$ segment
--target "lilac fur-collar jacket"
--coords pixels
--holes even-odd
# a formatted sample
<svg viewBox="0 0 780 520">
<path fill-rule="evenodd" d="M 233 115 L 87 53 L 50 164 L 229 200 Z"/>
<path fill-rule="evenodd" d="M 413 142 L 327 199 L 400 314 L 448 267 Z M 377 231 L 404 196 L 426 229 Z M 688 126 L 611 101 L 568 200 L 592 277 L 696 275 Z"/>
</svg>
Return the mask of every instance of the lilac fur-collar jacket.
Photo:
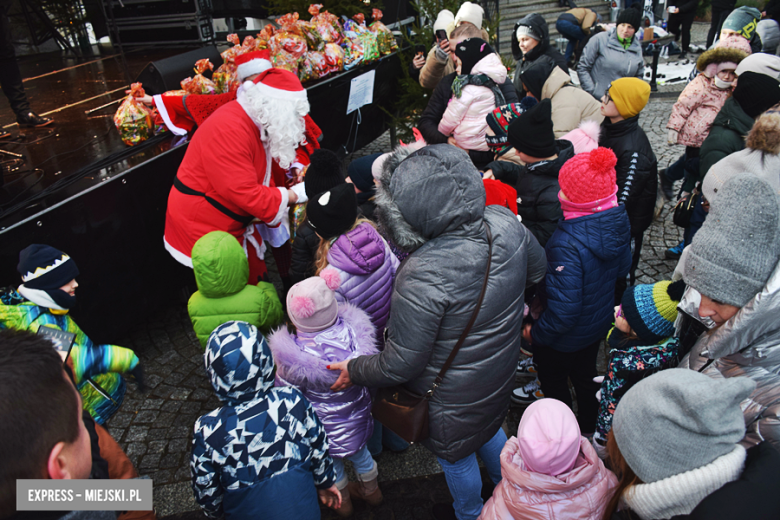
<svg viewBox="0 0 780 520">
<path fill-rule="evenodd" d="M 332 327 L 315 333 L 300 332 L 295 336 L 284 327 L 273 332 L 267 339 L 277 366 L 276 379 L 277 386 L 293 386 L 299 389 L 311 403 L 324 426 L 328 437 L 331 456 L 341 458 L 353 455 L 365 445 L 373 432 L 373 422 L 371 411 L 372 400 L 368 388 L 356 385 L 339 392 L 331 392 L 330 387 L 337 379 L 339 372 L 326 369 L 329 364 L 361 356 L 377 354 L 375 329 L 368 315 L 356 306 L 348 303 L 340 303 L 337 321 Z"/>
<path fill-rule="evenodd" d="M 395 274 L 400 263 L 382 237 L 370 223 L 362 223 L 354 229 L 339 237 L 332 246 L 327 256 L 329 267 L 320 275 L 327 280 L 331 279 L 326 271 L 335 270 L 339 276 L 339 286 L 328 285 L 335 291 L 339 302 L 350 302 L 366 312 L 375 326 L 377 339 L 380 344 L 390 313 L 390 304 Z"/>
</svg>

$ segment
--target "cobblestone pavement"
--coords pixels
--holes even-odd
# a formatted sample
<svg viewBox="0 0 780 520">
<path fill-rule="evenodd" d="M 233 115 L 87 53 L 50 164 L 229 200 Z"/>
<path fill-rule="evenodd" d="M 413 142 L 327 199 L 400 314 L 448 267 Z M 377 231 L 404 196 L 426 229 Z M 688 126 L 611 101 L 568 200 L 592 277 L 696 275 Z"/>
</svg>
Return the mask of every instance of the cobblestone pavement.
<svg viewBox="0 0 780 520">
<path fill-rule="evenodd" d="M 198 510 L 190 485 L 189 457 L 192 428 L 197 417 L 218 407 L 219 403 L 205 377 L 201 350 L 190 323 L 183 297 L 171 303 L 133 333 L 118 343 L 135 350 L 145 366 L 149 389 L 141 396 L 130 383 L 127 396 L 120 410 L 108 423 L 108 429 L 125 450 L 142 475 L 149 475 L 154 481 L 154 501 L 160 517 Z M 664 259 L 664 251 L 680 242 L 682 231 L 672 223 L 669 215 L 672 205 L 666 202 L 659 216 L 645 235 L 638 275 L 638 283 L 650 283 L 670 276 L 676 262 Z M 441 469 L 433 456 L 420 446 L 414 446 L 402 454 L 382 454 L 379 459 L 380 480 L 386 482 L 441 473 Z M 675 98 L 652 98 L 640 117 L 640 123 L 647 133 L 661 168 L 681 154 L 684 149 L 667 145 L 665 125 Z M 390 149 L 390 134 L 386 133 L 377 140 L 354 154 L 353 158 Z M 426 518 L 418 510 L 406 517 L 395 505 L 377 516 L 365 512 L 357 517 L 374 518 Z M 510 430 L 516 429 L 522 409 L 513 408 L 507 422 Z M 406 489 L 409 484 L 388 484 L 387 492 L 393 489 Z M 441 489 L 422 492 L 431 501 Z M 189 512 L 185 518 L 193 518 L 201 515 Z"/>
</svg>

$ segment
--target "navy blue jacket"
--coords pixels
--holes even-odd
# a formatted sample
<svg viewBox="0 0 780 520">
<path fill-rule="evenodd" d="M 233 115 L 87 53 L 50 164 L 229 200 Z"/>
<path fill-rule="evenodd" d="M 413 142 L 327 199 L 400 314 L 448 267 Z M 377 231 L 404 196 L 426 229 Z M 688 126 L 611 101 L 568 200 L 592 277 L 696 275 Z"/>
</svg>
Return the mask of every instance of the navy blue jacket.
<svg viewBox="0 0 780 520">
<path fill-rule="evenodd" d="M 631 263 L 630 236 L 630 226 L 625 207 L 621 205 L 603 212 L 559 222 L 558 227 L 546 245 L 547 267 L 546 277 L 540 288 L 540 296 L 545 309 L 532 329 L 533 343 L 543 345 L 562 352 L 575 352 L 605 337 L 611 324 L 614 305 L 615 282 L 618 278 L 627 276 Z"/>
</svg>

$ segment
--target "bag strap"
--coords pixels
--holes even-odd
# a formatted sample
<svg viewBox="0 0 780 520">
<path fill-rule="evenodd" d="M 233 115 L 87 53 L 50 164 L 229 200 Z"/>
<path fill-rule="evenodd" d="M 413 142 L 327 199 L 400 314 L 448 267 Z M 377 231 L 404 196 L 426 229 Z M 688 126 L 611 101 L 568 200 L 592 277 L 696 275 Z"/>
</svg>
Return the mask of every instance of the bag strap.
<svg viewBox="0 0 780 520">
<path fill-rule="evenodd" d="M 448 370 L 468 335 L 477 318 L 483 302 L 487 287 L 492 260 L 492 249 L 493 243 L 492 234 L 489 225 L 485 222 L 486 231 L 488 242 L 488 258 L 483 283 L 476 307 L 469 321 L 459 339 L 436 378 L 432 388 L 426 393 L 426 399 L 430 398 L 443 381 L 444 376 Z"/>
</svg>

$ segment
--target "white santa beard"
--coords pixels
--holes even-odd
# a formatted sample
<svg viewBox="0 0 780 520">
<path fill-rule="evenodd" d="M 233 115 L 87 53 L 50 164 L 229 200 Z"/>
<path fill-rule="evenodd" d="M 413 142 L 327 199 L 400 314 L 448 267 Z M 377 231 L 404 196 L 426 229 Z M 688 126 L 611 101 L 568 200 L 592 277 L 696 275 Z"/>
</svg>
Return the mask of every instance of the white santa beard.
<svg viewBox="0 0 780 520">
<path fill-rule="evenodd" d="M 260 129 L 261 137 L 267 148 L 267 152 L 276 160 L 282 168 L 287 169 L 295 162 L 297 146 L 305 140 L 305 122 L 304 117 L 309 111 L 309 102 L 305 99 L 283 99 L 269 98 L 253 89 L 245 83 L 238 97 L 238 101 L 250 117 Z"/>
</svg>

